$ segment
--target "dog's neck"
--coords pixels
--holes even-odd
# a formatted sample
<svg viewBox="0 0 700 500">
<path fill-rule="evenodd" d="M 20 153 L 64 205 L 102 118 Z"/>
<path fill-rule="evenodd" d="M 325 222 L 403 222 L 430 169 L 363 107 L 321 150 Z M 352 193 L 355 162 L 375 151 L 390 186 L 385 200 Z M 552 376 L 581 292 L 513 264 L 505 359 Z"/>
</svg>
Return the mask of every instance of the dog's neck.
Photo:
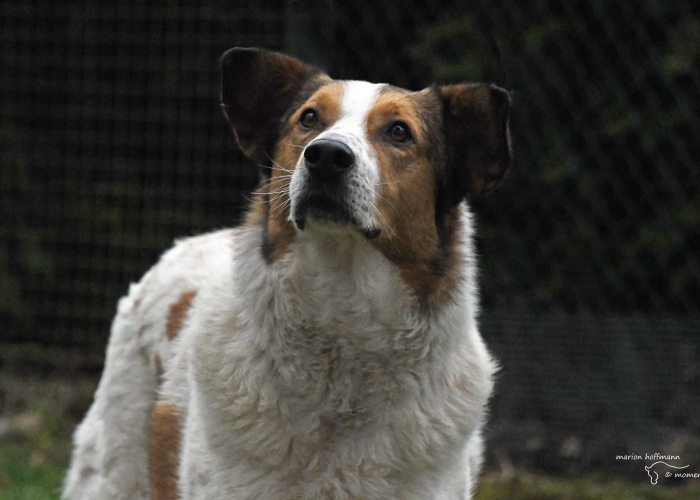
<svg viewBox="0 0 700 500">
<path fill-rule="evenodd" d="M 415 300 L 402 281 L 398 269 L 379 251 L 356 230 L 349 228 L 332 229 L 311 227 L 298 234 L 287 255 L 280 261 L 277 272 L 282 279 L 279 290 L 293 300 L 310 298 L 316 302 L 316 307 L 310 313 L 317 318 L 325 310 L 332 309 L 335 314 L 354 315 L 365 313 L 380 322 L 394 321 L 404 317 L 413 308 Z"/>
<path fill-rule="evenodd" d="M 279 364 L 280 373 L 292 383 L 296 380 L 311 377 L 316 370 L 325 380 L 328 371 L 355 373 L 361 379 L 370 372 L 377 378 L 381 372 L 392 378 L 398 372 L 408 372 L 449 351 L 459 342 L 458 334 L 467 328 L 471 313 L 448 303 L 437 314 L 425 314 L 416 296 L 404 283 L 398 268 L 358 232 L 342 228 L 336 230 L 308 227 L 299 233 L 284 256 L 273 264 L 266 263 L 259 251 L 246 254 L 258 256 L 254 265 L 246 264 L 237 271 L 238 291 L 245 311 L 255 311 L 251 319 L 259 333 L 255 342 Z M 259 232 L 250 232 L 249 244 L 259 237 Z M 354 364 L 363 359 L 362 366 Z"/>
<path fill-rule="evenodd" d="M 266 262 L 260 251 L 247 248 L 241 248 L 244 264 L 238 272 L 246 273 L 250 279 L 236 279 L 242 299 L 251 304 L 256 296 L 267 302 L 268 308 L 257 313 L 261 330 L 277 332 L 292 330 L 323 330 L 328 337 L 342 337 L 349 329 L 356 330 L 362 327 L 396 326 L 408 320 L 419 303 L 404 284 L 397 268 L 358 232 L 349 227 L 328 228 L 310 226 L 297 234 L 284 255 L 274 263 Z M 250 246 L 258 244 L 259 233 L 257 229 L 249 233 Z M 358 331 L 352 337 L 366 337 L 370 332 Z"/>
<path fill-rule="evenodd" d="M 458 321 L 466 322 L 466 314 L 441 315 L 439 320 L 420 314 L 418 300 L 402 282 L 401 274 L 391 262 L 358 233 L 308 227 L 295 238 L 284 257 L 274 264 L 267 263 L 258 251 L 255 265 L 242 265 L 236 280 L 244 311 L 253 311 L 250 325 L 255 332 L 254 340 L 265 361 L 273 366 L 275 392 L 279 394 L 292 415 L 325 414 L 332 425 L 358 427 L 370 418 L 369 411 L 418 391 L 416 375 L 436 368 L 434 360 L 447 357 L 457 340 L 453 334 L 464 330 L 453 326 Z M 453 324 L 441 329 L 439 323 L 450 320 Z M 260 235 L 250 232 L 247 239 L 251 241 Z"/>
</svg>

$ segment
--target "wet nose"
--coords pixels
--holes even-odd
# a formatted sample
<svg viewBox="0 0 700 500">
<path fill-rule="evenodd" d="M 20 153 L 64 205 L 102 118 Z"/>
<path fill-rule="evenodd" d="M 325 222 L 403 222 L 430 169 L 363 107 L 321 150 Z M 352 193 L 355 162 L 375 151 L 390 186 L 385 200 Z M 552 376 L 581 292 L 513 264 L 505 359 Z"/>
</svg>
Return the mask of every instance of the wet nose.
<svg viewBox="0 0 700 500">
<path fill-rule="evenodd" d="M 305 163 L 311 174 L 319 176 L 334 176 L 346 171 L 353 166 L 355 160 L 355 156 L 351 149 L 345 144 L 337 140 L 325 139 L 320 139 L 313 142 L 305 149 L 304 154 Z"/>
</svg>

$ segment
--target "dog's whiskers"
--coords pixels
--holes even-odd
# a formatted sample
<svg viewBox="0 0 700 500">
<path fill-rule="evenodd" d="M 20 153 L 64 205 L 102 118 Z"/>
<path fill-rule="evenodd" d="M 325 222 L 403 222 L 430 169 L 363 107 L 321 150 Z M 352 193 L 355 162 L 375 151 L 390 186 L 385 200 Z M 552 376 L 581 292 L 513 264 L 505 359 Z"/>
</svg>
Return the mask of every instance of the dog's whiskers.
<svg viewBox="0 0 700 500">
<path fill-rule="evenodd" d="M 376 196 L 381 200 L 386 203 L 391 207 L 395 214 L 399 215 L 397 210 L 395 206 L 390 200 L 378 193 L 375 193 Z"/>
<path fill-rule="evenodd" d="M 265 152 L 265 154 L 272 163 L 272 164 L 276 166 L 280 169 L 291 174 L 292 172 L 293 174 L 293 170 L 291 170 L 287 169 L 276 162 L 271 158 L 267 152 Z"/>
<path fill-rule="evenodd" d="M 284 202 L 277 207 L 272 210 L 271 213 L 272 216 L 276 216 L 281 214 L 289 207 L 291 203 L 291 199 L 287 198 Z"/>
<path fill-rule="evenodd" d="M 376 214 L 380 217 L 383 222 L 384 227 L 382 228 L 386 229 L 387 238 L 399 255 L 402 255 L 402 253 L 392 238 L 392 234 L 396 238 L 402 243 L 404 243 L 403 241 L 396 233 L 373 201 L 369 200 L 369 202 L 373 209 Z"/>
</svg>

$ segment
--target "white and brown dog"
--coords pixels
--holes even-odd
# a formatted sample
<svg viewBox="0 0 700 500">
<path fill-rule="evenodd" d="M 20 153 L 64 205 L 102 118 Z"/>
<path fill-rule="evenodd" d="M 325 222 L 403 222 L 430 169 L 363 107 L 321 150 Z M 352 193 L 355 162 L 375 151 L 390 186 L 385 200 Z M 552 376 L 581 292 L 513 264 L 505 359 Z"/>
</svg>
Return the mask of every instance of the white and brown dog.
<svg viewBox="0 0 700 500">
<path fill-rule="evenodd" d="M 472 219 L 464 198 L 468 192 L 482 192 L 496 186 L 511 163 L 508 126 L 509 93 L 491 84 L 469 84 L 430 88 L 417 92 L 359 81 L 337 81 L 292 57 L 257 49 L 232 49 L 223 56 L 222 105 L 242 150 L 262 166 L 263 181 L 243 227 L 180 240 L 120 302 L 112 330 L 105 369 L 91 409 L 75 434 L 75 447 L 63 498 L 76 500 L 141 499 L 469 499 L 481 466 L 481 431 L 495 367 L 478 333 L 476 269 Z"/>
</svg>

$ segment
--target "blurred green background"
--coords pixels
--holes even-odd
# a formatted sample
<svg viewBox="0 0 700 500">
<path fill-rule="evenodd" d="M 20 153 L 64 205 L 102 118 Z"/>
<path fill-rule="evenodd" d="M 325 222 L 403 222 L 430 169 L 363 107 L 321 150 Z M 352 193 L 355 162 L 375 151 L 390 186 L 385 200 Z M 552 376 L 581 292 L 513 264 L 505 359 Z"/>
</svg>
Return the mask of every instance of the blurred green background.
<svg viewBox="0 0 700 500">
<path fill-rule="evenodd" d="M 289 52 L 321 67 L 337 78 L 368 79 L 418 90 L 434 82 L 491 81 L 513 91 L 512 127 L 515 163 L 502 188 L 490 197 L 470 200 L 478 219 L 484 337 L 502 365 L 487 434 L 489 467 L 502 472 L 514 468 L 552 475 L 600 474 L 641 483 L 648 481 L 642 461 L 617 460 L 617 454 L 675 454 L 700 473 L 700 25 L 700 3 L 687 1 L 633 0 L 419 2 L 368 2 L 323 0 L 155 1 L 5 0 L 0 7 L 0 346 L 0 372 L 9 374 L 0 385 L 0 413 L 11 430 L 18 415 L 54 413 L 74 423 L 89 404 L 90 389 L 69 397 L 37 389 L 44 397 L 11 398 L 29 380 L 93 387 L 117 301 L 175 239 L 239 223 L 257 172 L 238 150 L 218 106 L 218 58 L 230 46 L 257 46 Z M 658 487 L 679 485 L 678 481 L 661 479 Z"/>
</svg>

